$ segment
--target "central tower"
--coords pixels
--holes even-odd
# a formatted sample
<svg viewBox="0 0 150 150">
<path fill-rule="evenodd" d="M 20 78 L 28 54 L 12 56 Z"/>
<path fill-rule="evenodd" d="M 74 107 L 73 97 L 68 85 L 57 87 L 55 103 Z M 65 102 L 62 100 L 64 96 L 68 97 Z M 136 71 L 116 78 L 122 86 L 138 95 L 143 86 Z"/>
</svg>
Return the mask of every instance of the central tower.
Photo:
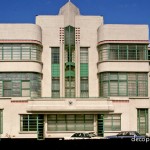
<svg viewBox="0 0 150 150">
<path fill-rule="evenodd" d="M 64 29 L 65 37 L 64 46 L 65 52 L 64 50 L 65 60 L 65 93 L 65 97 L 75 97 L 75 63 L 75 17 L 76 15 L 80 15 L 79 9 L 73 4 L 70 1 L 62 7 L 59 12 L 59 15 L 63 15 L 64 17 L 64 25 L 65 25 Z"/>
</svg>

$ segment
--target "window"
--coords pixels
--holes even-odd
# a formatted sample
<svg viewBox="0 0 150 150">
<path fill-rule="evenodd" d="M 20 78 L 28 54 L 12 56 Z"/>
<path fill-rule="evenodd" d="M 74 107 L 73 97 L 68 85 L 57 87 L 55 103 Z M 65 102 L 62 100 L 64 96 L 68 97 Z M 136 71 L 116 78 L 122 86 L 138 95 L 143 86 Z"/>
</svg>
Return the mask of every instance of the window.
<svg viewBox="0 0 150 150">
<path fill-rule="evenodd" d="M 38 115 L 21 115 L 20 117 L 20 121 L 21 125 L 20 128 L 21 126 L 20 130 L 23 131 L 37 131 L 37 123 Z"/>
<path fill-rule="evenodd" d="M 3 91 L 4 97 L 10 97 L 12 92 L 12 85 L 11 81 L 4 81 L 3 84 Z"/>
<path fill-rule="evenodd" d="M 60 61 L 60 56 L 59 49 L 58 47 L 54 47 L 51 49 L 51 53 L 52 67 L 52 88 L 51 86 L 52 92 L 52 97 L 60 97 L 60 63 L 59 65 Z"/>
<path fill-rule="evenodd" d="M 48 131 L 93 131 L 94 129 L 94 115 L 86 114 L 87 115 L 83 114 L 61 114 L 57 115 L 53 114 L 54 115 L 47 115 Z"/>
<path fill-rule="evenodd" d="M 22 97 L 29 97 L 30 95 L 30 81 L 22 81 Z"/>
<path fill-rule="evenodd" d="M 3 130 L 3 113 L 1 109 L 0 111 L 0 134 L 2 134 Z"/>
<path fill-rule="evenodd" d="M 148 46 L 143 44 L 106 44 L 99 46 L 98 51 L 99 49 L 99 61 L 114 60 L 147 60 L 148 58 Z"/>
<path fill-rule="evenodd" d="M 80 83 L 80 92 L 81 90 L 80 96 L 83 97 L 88 97 L 89 96 L 88 93 L 89 95 L 88 88 L 89 90 L 88 85 L 88 78 L 81 78 Z"/>
<path fill-rule="evenodd" d="M 0 44 L 0 60 L 32 60 L 41 61 L 42 47 L 40 45 L 34 44 Z"/>
<path fill-rule="evenodd" d="M 36 97 L 40 97 L 41 95 L 41 75 L 37 73 L 0 73 L 0 96 L 3 97 Z"/>
<path fill-rule="evenodd" d="M 52 59 L 52 64 L 59 64 L 59 48 L 58 47 L 54 48 L 53 46 L 52 51 L 52 57 L 51 55 Z"/>
<path fill-rule="evenodd" d="M 115 73 L 109 72 L 111 73 L 101 73 L 99 79 L 100 77 L 100 96 L 106 97 L 109 96 L 131 96 L 146 97 L 148 94 L 148 77 L 147 73 L 124 73 L 126 72 L 119 73 Z"/>
<path fill-rule="evenodd" d="M 56 78 L 52 78 L 52 95 L 53 99 L 55 97 L 60 97 L 60 82 L 58 77 L 58 79 Z"/>
<path fill-rule="evenodd" d="M 70 80 L 70 78 L 66 78 L 65 81 L 65 96 L 68 97 L 75 97 L 75 78 L 71 78 Z"/>
<path fill-rule="evenodd" d="M 81 47 L 80 50 L 80 97 L 88 97 L 89 95 L 88 79 L 88 48 L 86 47 Z"/>
<path fill-rule="evenodd" d="M 107 115 L 104 115 L 104 130 L 107 131 L 120 131 L 121 129 L 121 115 L 119 114 L 111 114 Z"/>
<path fill-rule="evenodd" d="M 147 135 L 145 134 L 148 133 L 148 109 L 137 109 L 137 124 L 138 132 L 143 135 Z"/>
</svg>

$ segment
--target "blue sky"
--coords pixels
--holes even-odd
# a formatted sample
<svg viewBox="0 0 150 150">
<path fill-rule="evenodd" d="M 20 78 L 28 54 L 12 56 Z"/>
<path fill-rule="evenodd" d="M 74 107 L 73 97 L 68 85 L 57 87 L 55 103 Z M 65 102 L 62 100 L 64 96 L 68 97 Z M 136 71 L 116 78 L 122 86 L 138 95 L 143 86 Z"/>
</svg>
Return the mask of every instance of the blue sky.
<svg viewBox="0 0 150 150">
<path fill-rule="evenodd" d="M 82 15 L 103 15 L 104 17 L 104 22 L 107 24 L 148 24 L 150 27 L 150 0 L 70 0 L 79 8 Z M 0 23 L 35 23 L 35 16 L 38 15 L 57 15 L 59 11 L 59 8 L 65 4 L 69 0 L 0 0 Z"/>
</svg>

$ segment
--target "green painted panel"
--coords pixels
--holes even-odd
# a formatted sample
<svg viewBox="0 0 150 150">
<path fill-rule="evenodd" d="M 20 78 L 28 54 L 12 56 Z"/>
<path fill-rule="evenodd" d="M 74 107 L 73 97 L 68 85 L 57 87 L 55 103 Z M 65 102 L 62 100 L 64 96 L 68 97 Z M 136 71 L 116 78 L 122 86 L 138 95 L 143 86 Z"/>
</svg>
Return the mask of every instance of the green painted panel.
<svg viewBox="0 0 150 150">
<path fill-rule="evenodd" d="M 60 75 L 60 65 L 58 64 L 52 64 L 52 77 L 59 77 Z"/>
<path fill-rule="evenodd" d="M 65 77 L 75 77 L 75 72 L 70 70 L 65 72 Z"/>
<path fill-rule="evenodd" d="M 88 75 L 88 64 L 87 63 L 85 64 L 80 64 L 80 76 L 83 77 L 87 77 Z"/>
<path fill-rule="evenodd" d="M 75 63 L 73 62 L 67 62 L 66 61 L 65 66 L 75 66 Z"/>
</svg>

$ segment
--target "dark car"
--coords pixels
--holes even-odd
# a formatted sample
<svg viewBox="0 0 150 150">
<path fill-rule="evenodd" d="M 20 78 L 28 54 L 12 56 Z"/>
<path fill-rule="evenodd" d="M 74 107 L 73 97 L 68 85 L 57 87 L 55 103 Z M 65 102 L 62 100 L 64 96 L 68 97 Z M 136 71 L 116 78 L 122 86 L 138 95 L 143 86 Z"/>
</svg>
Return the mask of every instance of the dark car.
<svg viewBox="0 0 150 150">
<path fill-rule="evenodd" d="M 123 139 L 136 138 L 145 138 L 146 136 L 141 135 L 136 131 L 123 131 L 117 134 L 118 135 L 107 136 L 104 138 L 109 139 Z"/>
</svg>

